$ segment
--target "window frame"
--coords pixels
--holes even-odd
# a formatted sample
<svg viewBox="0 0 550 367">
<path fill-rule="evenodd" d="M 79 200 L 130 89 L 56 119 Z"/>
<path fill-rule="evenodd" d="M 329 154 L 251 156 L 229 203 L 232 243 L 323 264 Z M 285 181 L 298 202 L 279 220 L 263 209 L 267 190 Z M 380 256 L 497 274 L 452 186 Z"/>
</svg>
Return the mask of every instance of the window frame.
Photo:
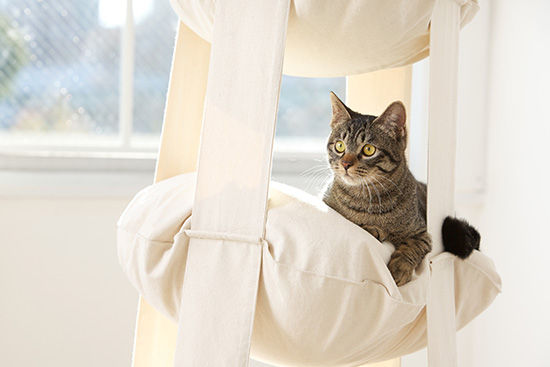
<svg viewBox="0 0 550 367">
<path fill-rule="evenodd" d="M 118 134 L 103 136 L 75 135 L 74 138 L 68 138 L 62 134 L 49 133 L 50 139 L 40 139 L 39 133 L 36 140 L 27 133 L 6 133 L 12 141 L 0 145 L 0 171 L 17 171 L 28 172 L 32 171 L 73 172 L 150 172 L 154 169 L 160 142 L 160 134 L 136 134 L 133 130 L 135 52 L 136 48 L 136 32 L 133 0 L 126 0 L 126 8 L 124 22 L 121 27 L 120 60 L 119 128 Z M 277 137 L 274 149 L 274 168 L 277 172 L 285 174 L 300 174 L 298 167 L 302 167 L 304 162 L 315 163 L 324 152 L 325 143 L 324 138 L 311 138 L 311 142 L 306 149 L 302 146 L 303 138 L 298 149 L 292 148 L 294 139 Z M 51 144 L 52 139 L 56 140 L 58 135 L 62 144 Z M 135 144 L 136 140 L 143 144 Z"/>
<path fill-rule="evenodd" d="M 0 170 L 20 170 L 24 171 L 35 170 L 74 170 L 81 171 L 88 170 L 92 171 L 103 170 L 108 171 L 121 169 L 130 171 L 134 166 L 139 171 L 151 168 L 151 162 L 155 159 L 161 135 L 157 133 L 145 134 L 134 133 L 134 88 L 136 49 L 136 16 L 134 12 L 133 0 L 126 0 L 125 12 L 123 22 L 120 28 L 120 56 L 119 69 L 120 77 L 118 133 L 104 136 L 91 136 L 87 134 L 73 134 L 69 137 L 53 132 L 48 134 L 47 138 L 41 137 L 40 133 L 14 132 L 0 133 L 5 136 L 0 147 Z M 58 139 L 63 142 L 59 144 L 51 144 L 51 140 Z M 134 164 L 138 160 L 144 160 L 139 164 Z M 173 29 L 175 39 L 177 29 Z M 105 164 L 99 164 L 102 159 Z M 135 143 L 141 141 L 141 145 Z M 36 140 L 33 135 L 37 136 Z"/>
</svg>

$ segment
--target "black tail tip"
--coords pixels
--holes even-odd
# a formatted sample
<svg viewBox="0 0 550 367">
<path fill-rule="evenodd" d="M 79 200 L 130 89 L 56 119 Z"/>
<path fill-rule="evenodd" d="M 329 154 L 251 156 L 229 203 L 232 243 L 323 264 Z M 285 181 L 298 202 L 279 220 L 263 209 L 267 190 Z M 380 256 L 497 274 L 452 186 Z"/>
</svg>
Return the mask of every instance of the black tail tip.
<svg viewBox="0 0 550 367">
<path fill-rule="evenodd" d="M 475 250 L 479 250 L 481 237 L 478 231 L 466 221 L 461 219 L 450 217 L 446 217 L 442 227 L 443 245 L 446 251 L 455 255 L 462 259 L 466 259 Z"/>
</svg>

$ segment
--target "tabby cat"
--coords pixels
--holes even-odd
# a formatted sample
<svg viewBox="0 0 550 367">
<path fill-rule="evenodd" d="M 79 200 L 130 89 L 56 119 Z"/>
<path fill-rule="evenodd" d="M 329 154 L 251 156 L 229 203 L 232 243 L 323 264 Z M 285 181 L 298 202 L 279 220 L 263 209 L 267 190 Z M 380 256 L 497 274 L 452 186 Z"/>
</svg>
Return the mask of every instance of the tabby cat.
<svg viewBox="0 0 550 367">
<path fill-rule="evenodd" d="M 379 117 L 360 114 L 349 109 L 335 94 L 331 93 L 332 110 L 331 133 L 327 143 L 328 161 L 334 176 L 325 189 L 323 196 L 325 203 L 349 220 L 368 231 L 380 241 L 390 241 L 396 248 L 390 259 L 388 267 L 397 285 L 403 285 L 410 281 L 414 270 L 431 250 L 431 239 L 426 228 L 426 185 L 416 180 L 408 168 L 405 156 L 407 140 L 405 106 L 400 102 L 393 102 Z M 479 249 L 480 234 L 465 221 L 447 217 L 443 226 L 443 240 L 445 249 L 464 259 L 475 249 Z"/>
</svg>

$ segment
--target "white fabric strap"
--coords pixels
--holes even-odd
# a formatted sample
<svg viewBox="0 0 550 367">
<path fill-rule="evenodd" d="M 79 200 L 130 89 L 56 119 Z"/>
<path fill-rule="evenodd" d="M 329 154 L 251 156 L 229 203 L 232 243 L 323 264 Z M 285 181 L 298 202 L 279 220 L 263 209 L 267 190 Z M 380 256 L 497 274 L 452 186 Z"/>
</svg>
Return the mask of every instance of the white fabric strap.
<svg viewBox="0 0 550 367">
<path fill-rule="evenodd" d="M 431 261 L 431 275 L 430 296 L 427 307 L 428 337 L 428 355 L 430 367 L 449 367 L 456 366 L 456 331 L 454 299 L 454 258 L 446 254 L 440 254 L 443 250 L 441 231 L 443 221 L 446 216 L 454 213 L 456 122 L 456 117 L 458 58 L 458 47 L 460 24 L 460 4 L 453 0 L 437 0 L 432 14 L 430 48 L 430 84 L 429 107 L 428 158 L 428 230 L 432 237 L 433 249 L 429 256 Z"/>
<path fill-rule="evenodd" d="M 190 241 L 184 283 L 175 360 L 175 366 L 247 366 L 248 362 L 262 254 L 262 247 L 255 241 L 264 237 L 266 208 L 271 165 L 271 157 L 282 71 L 284 49 L 290 1 L 262 1 L 228 0 L 217 2 L 202 136 Z"/>
<path fill-rule="evenodd" d="M 166 105 L 160 150 L 155 175 L 155 183 L 183 173 L 195 171 L 196 169 L 205 94 L 210 52 L 210 44 L 199 37 L 184 24 L 180 22 L 177 35 Z M 175 324 L 150 305 L 144 298 L 140 298 L 134 348 L 133 367 L 167 367 L 173 365 L 177 329 Z"/>
</svg>

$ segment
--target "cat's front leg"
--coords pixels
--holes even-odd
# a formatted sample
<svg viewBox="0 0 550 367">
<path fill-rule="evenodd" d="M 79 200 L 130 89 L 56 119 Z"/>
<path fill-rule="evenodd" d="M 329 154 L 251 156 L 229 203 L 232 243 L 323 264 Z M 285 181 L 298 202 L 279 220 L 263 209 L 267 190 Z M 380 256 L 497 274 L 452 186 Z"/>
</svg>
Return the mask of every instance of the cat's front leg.
<svg viewBox="0 0 550 367">
<path fill-rule="evenodd" d="M 362 226 L 362 228 L 369 232 L 372 235 L 380 242 L 384 242 L 387 238 L 389 234 L 388 233 L 388 232 L 384 230 L 379 227 L 373 226 L 368 226 L 364 225 L 366 226 Z"/>
<path fill-rule="evenodd" d="M 395 241 L 394 246 L 397 242 L 396 249 L 392 255 L 388 264 L 388 268 L 398 286 L 404 285 L 411 280 L 414 269 L 421 263 L 424 258 L 431 250 L 431 239 L 428 233 L 424 231 L 412 237 L 399 241 Z"/>
</svg>

